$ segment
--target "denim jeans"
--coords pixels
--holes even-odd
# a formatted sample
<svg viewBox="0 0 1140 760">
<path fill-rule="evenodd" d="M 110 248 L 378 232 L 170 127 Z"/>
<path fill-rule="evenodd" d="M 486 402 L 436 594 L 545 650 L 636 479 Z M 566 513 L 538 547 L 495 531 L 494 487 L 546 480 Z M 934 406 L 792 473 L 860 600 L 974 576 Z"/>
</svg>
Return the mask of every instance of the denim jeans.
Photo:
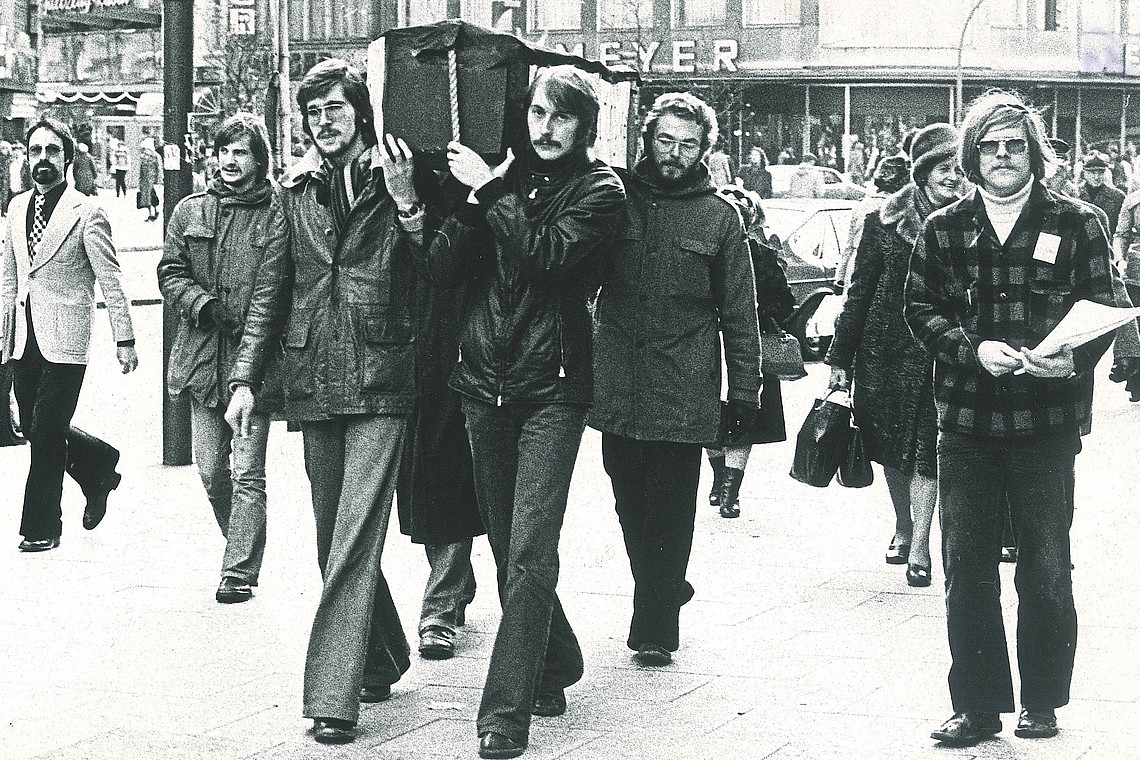
<svg viewBox="0 0 1140 760">
<path fill-rule="evenodd" d="M 421 609 L 418 633 L 422 635 L 427 626 L 437 626 L 455 632 L 459 624 L 458 619 L 474 598 L 476 590 L 476 582 L 471 561 L 473 539 L 469 538 L 455 543 L 423 545 L 431 569 L 425 588 Z"/>
<path fill-rule="evenodd" d="M 302 422 L 306 471 L 309 475 L 316 526 L 318 559 L 324 582 L 310 637 L 304 677 L 304 717 L 332 718 L 356 722 L 359 714 L 359 692 L 363 684 L 374 687 L 395 683 L 410 666 L 409 647 L 380 565 L 407 423 L 406 416 L 356 415 L 315 422 Z"/>
<path fill-rule="evenodd" d="M 584 668 L 581 649 L 558 600 L 556 590 L 559 568 L 558 545 L 570 483 L 584 427 L 586 407 L 563 404 L 508 404 L 500 407 L 465 397 L 463 405 L 472 452 L 476 493 L 496 563 L 502 615 L 494 644 L 477 721 L 478 735 L 493 731 L 525 743 L 528 739 L 532 704 L 537 691 L 564 688 L 580 680 Z"/>
<path fill-rule="evenodd" d="M 937 445 L 948 633 L 953 663 L 948 678 L 954 711 L 1012 712 L 1014 708 L 1012 681 L 1000 600 L 999 560 L 1007 508 L 1019 544 L 1014 584 L 1018 594 L 1017 651 L 1023 708 L 1048 710 L 1068 703 L 1077 636 L 1077 620 L 1071 583 L 1069 533 L 1072 520 L 1075 457 L 1081 448 L 1077 430 L 1015 439 L 996 439 L 942 432 Z"/>
<path fill-rule="evenodd" d="M 627 644 L 632 650 L 650 642 L 673 652 L 679 648 L 679 617 L 681 607 L 693 598 L 694 590 L 685 578 L 693 540 L 702 447 L 696 444 L 636 440 L 603 433 L 602 442 L 603 464 L 612 481 L 617 513 L 622 529 L 635 585 L 632 616 Z"/>
<path fill-rule="evenodd" d="M 235 438 L 231 428 L 224 418 L 225 407 L 207 407 L 191 396 L 192 449 L 201 479 L 218 524 L 227 542 L 220 574 L 257 586 L 266 540 L 266 486 L 265 465 L 270 419 L 263 415 L 253 415 L 250 437 Z"/>
</svg>

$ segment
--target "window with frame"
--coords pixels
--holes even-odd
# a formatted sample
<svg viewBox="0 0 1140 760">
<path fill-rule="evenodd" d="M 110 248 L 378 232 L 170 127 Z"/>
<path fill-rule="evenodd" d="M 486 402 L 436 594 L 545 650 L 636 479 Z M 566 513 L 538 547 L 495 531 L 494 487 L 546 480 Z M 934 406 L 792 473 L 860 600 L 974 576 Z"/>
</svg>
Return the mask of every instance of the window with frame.
<svg viewBox="0 0 1140 760">
<path fill-rule="evenodd" d="M 725 25 L 727 18 L 727 0 L 674 0 L 673 10 L 674 9 L 673 19 L 675 27 L 700 27 Z"/>
<path fill-rule="evenodd" d="M 434 23 L 448 18 L 448 0 L 404 0 L 398 4 L 398 25 L 403 26 L 416 26 Z"/>
<path fill-rule="evenodd" d="M 599 27 L 605 29 L 629 29 L 648 30 L 654 27 L 654 0 L 598 0 L 599 22 Z"/>
<path fill-rule="evenodd" d="M 528 17 L 530 20 L 528 25 L 531 31 L 575 31 L 581 29 L 581 0 L 530 0 Z"/>
<path fill-rule="evenodd" d="M 742 22 L 745 27 L 780 25 L 797 25 L 801 23 L 801 0 L 742 0 Z"/>
</svg>

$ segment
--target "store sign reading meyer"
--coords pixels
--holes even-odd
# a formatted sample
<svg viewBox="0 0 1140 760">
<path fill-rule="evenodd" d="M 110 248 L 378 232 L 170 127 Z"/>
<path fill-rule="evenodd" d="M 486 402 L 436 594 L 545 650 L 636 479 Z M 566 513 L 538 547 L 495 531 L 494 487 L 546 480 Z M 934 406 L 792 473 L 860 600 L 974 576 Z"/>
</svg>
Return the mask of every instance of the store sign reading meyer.
<svg viewBox="0 0 1140 760">
<path fill-rule="evenodd" d="M 607 66 L 636 63 L 641 72 L 668 70 L 677 73 L 694 73 L 699 70 L 737 72 L 738 41 L 734 39 L 714 39 L 707 43 L 696 40 L 672 40 L 664 43 L 660 40 L 653 40 L 644 45 L 634 40 L 599 42 L 598 59 Z M 584 44 L 580 42 L 571 48 L 560 42 L 554 45 L 555 50 L 580 56 L 584 56 Z"/>
</svg>

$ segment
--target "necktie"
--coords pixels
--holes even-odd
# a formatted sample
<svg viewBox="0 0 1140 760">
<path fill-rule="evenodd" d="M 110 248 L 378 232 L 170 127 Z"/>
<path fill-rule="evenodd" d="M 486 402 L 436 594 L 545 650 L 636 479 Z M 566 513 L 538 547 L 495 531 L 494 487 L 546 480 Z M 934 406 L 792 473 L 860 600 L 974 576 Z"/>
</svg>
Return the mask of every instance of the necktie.
<svg viewBox="0 0 1140 760">
<path fill-rule="evenodd" d="M 45 196 L 37 192 L 34 199 L 34 213 L 32 226 L 28 236 L 28 247 L 30 260 L 34 260 L 36 247 L 42 238 L 47 224 L 43 209 Z"/>
</svg>

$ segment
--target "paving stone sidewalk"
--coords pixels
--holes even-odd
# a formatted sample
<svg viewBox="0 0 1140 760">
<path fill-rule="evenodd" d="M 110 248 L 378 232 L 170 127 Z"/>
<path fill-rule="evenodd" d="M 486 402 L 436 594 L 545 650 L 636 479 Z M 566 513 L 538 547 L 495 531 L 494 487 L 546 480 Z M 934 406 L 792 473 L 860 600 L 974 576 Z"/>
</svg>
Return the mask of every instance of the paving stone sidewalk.
<svg viewBox="0 0 1140 760">
<path fill-rule="evenodd" d="M 1078 459 L 1074 581 L 1081 627 L 1072 703 L 1060 711 L 1061 736 L 1037 742 L 1013 738 L 1013 715 L 997 738 L 970 749 L 941 749 L 927 736 L 951 711 L 945 683 L 948 661 L 936 529 L 934 586 L 909 589 L 900 568 L 883 564 L 893 519 L 882 478 L 867 490 L 811 489 L 788 478 L 792 442 L 756 447 L 745 481 L 742 518 L 724 521 L 713 508 L 700 508 L 690 577 L 698 596 L 682 611 L 682 647 L 673 666 L 656 670 L 637 668 L 624 644 L 633 588 L 595 432 L 586 431 L 561 544 L 560 595 L 583 646 L 588 670 L 582 682 L 569 690 L 565 716 L 535 719 L 526 758 L 588 760 L 619 758 L 766 758 L 770 760 L 980 758 L 1112 759 L 1140 757 L 1140 658 L 1135 632 L 1140 621 L 1140 594 L 1133 578 L 1140 525 L 1135 466 L 1140 404 L 1128 404 L 1123 387 L 1106 382 L 1107 364 L 1101 366 L 1094 431 Z M 276 424 L 270 440 L 268 549 L 255 600 L 235 606 L 214 603 L 222 543 L 194 467 L 161 466 L 160 306 L 134 309 L 143 366 L 131 376 L 118 375 L 105 317 L 97 318 L 94 356 L 75 423 L 123 448 L 123 485 L 112 494 L 108 517 L 93 533 L 81 530 L 82 495 L 72 482 L 65 486 L 65 529 L 60 549 L 37 556 L 17 553 L 20 496 L 27 464 L 27 447 L 0 449 L 8 543 L 0 555 L 0 758 L 71 760 L 167 759 L 476 758 L 474 720 L 498 615 L 492 558 L 484 540 L 478 542 L 475 563 L 480 586 L 454 660 L 437 662 L 416 659 L 389 702 L 364 707 L 360 739 L 338 748 L 315 745 L 299 712 L 305 646 L 320 587 L 299 435 Z M 383 564 L 411 641 L 428 564 L 420 550 L 391 526 Z M 788 425 L 793 435 L 826 376 L 816 365 L 808 379 L 784 386 Z M 1002 566 L 1009 631 L 1014 629 L 1013 565 Z"/>
</svg>

